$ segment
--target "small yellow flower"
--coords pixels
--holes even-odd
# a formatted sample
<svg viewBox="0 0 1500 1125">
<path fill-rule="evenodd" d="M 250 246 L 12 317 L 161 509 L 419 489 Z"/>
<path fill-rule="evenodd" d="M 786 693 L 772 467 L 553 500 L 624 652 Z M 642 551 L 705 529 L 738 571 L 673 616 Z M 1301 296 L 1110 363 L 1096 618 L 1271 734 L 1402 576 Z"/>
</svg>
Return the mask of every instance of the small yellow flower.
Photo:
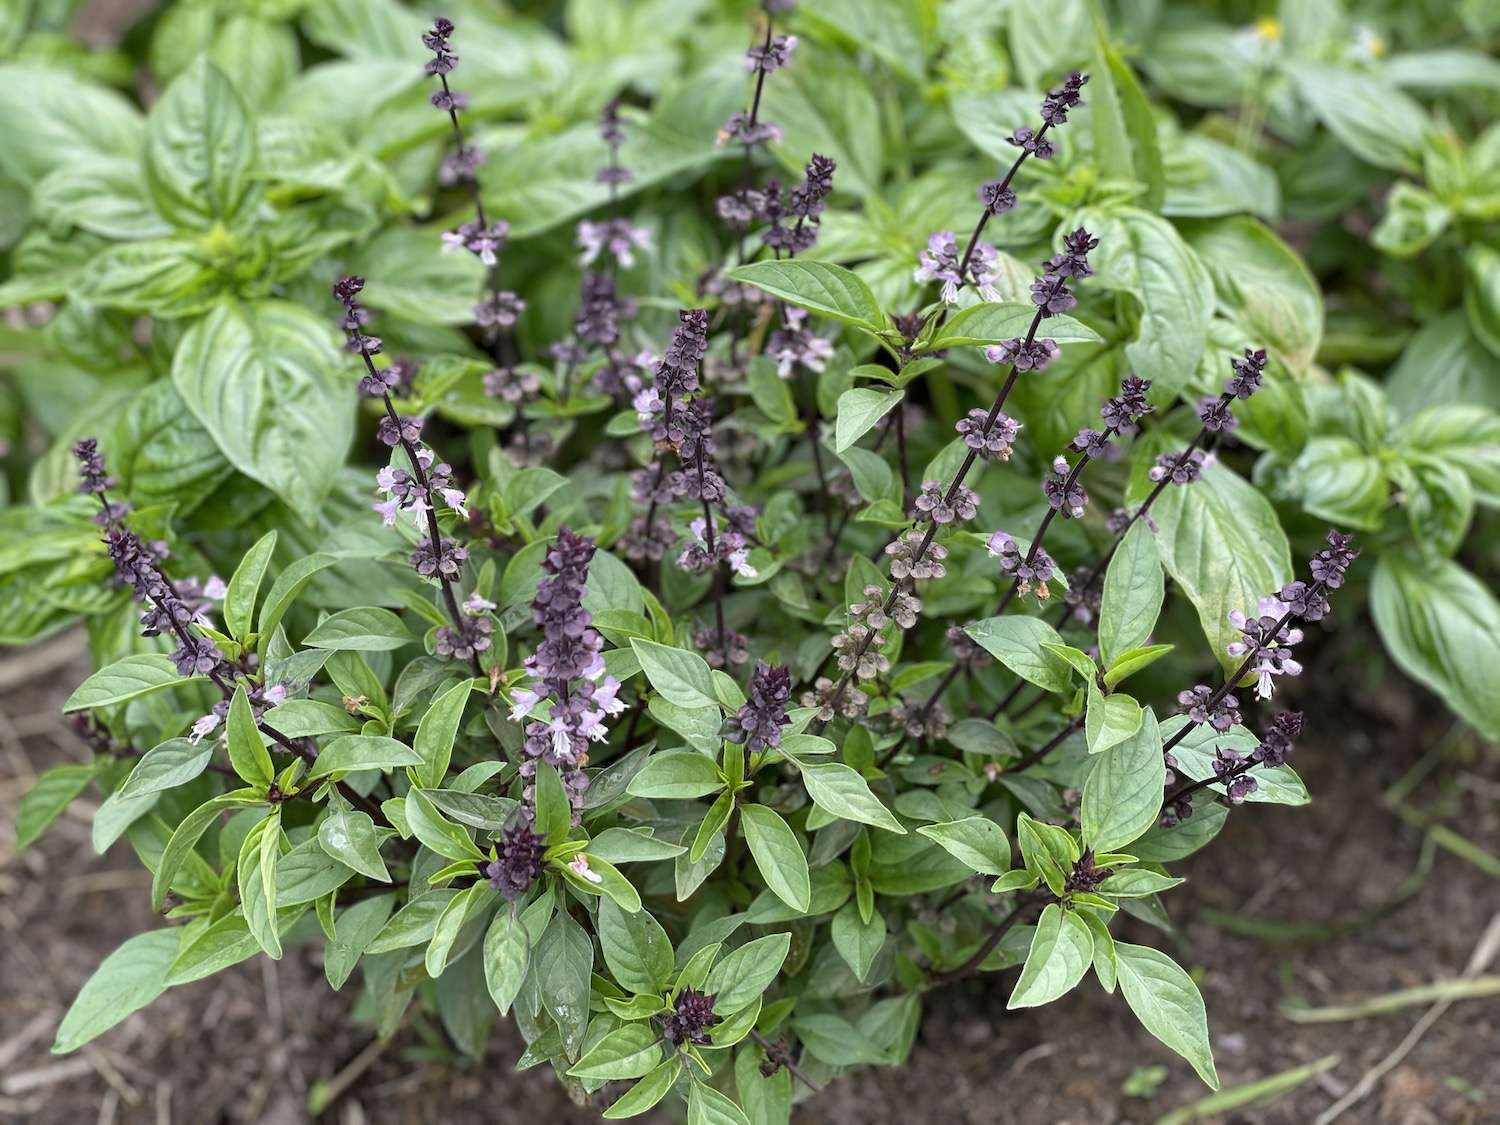
<svg viewBox="0 0 1500 1125">
<path fill-rule="evenodd" d="M 1282 26 L 1279 20 L 1272 16 L 1262 16 L 1255 21 L 1254 28 L 1255 35 L 1263 41 L 1271 43 L 1280 42 L 1282 37 Z"/>
</svg>

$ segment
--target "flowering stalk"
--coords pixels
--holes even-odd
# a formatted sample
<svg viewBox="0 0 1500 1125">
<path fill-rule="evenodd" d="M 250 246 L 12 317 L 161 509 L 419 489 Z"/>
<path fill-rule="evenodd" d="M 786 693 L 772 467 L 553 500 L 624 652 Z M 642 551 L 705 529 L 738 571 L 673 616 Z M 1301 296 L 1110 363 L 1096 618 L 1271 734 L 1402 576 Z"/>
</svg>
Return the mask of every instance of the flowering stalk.
<svg viewBox="0 0 1500 1125">
<path fill-rule="evenodd" d="M 1169 790 L 1164 798 L 1161 822 L 1164 827 L 1173 827 L 1192 816 L 1193 810 L 1190 796 L 1212 784 L 1223 784 L 1225 791 L 1224 796 L 1230 805 L 1242 804 L 1259 787 L 1256 778 L 1249 775 L 1255 767 L 1275 768 L 1285 764 L 1292 752 L 1294 739 L 1302 732 L 1303 716 L 1301 712 L 1285 712 L 1276 716 L 1254 750 L 1247 755 L 1216 746 L 1212 773 L 1206 778 Z M 1173 785 L 1181 770 L 1169 751 L 1166 756 L 1168 771 L 1167 786 Z"/>
<path fill-rule="evenodd" d="M 448 76 L 460 62 L 448 43 L 455 26 L 449 19 L 439 17 L 421 39 L 434 57 L 426 63 L 424 72 L 439 79 L 441 87 L 429 97 L 433 106 L 448 115 L 456 150 L 442 161 L 438 180 L 446 186 L 466 183 L 475 211 L 475 219 L 442 234 L 444 253 L 462 249 L 474 254 L 487 267 L 489 296 L 473 307 L 475 319 L 488 342 L 507 347 L 508 333 L 526 307 L 516 292 L 499 289 L 498 254 L 508 240 L 510 225 L 505 219 L 491 222 L 485 211 L 477 171 L 484 153 L 467 141 L 457 113 L 469 105 L 467 96 L 451 89 Z"/>
<path fill-rule="evenodd" d="M 557 767 L 577 821 L 589 781 L 586 771 L 589 743 L 607 738 L 605 719 L 626 710 L 618 695 L 620 682 L 605 673 L 601 636 L 591 626 L 591 615 L 582 605 L 590 564 L 596 549 L 594 542 L 562 527 L 542 563 L 544 573 L 532 603 L 533 621 L 542 629 L 543 639 L 523 664 L 533 681 L 513 693 L 512 721 L 520 722 L 545 704 L 545 717 L 532 718 L 526 725 L 520 774 L 527 781 L 523 791 L 530 814 L 535 812 L 535 776 L 538 761 Z"/>
<path fill-rule="evenodd" d="M 1008 458 L 1010 438 L 1019 427 L 1007 415 L 997 435 L 994 429 L 1002 416 L 1002 408 L 1022 370 L 1041 370 L 1058 351 L 1055 341 L 1036 338 L 1043 320 L 1073 307 L 1077 300 L 1068 287 L 1069 278 L 1088 276 L 1087 252 L 1098 243 L 1081 229 L 1068 237 L 1066 252 L 1044 262 L 1044 273 L 1032 284 L 1031 299 L 1037 308 L 1024 339 L 1012 339 L 986 353 L 989 359 L 1007 363 L 1008 372 L 989 411 L 980 419 L 977 414 L 958 423 L 969 449 L 946 490 L 939 490 L 937 482 L 926 482 L 915 503 L 920 518 L 926 516 L 926 527 L 917 540 L 915 526 L 884 549 L 892 558 L 893 586 L 881 611 L 888 616 L 902 598 L 907 597 L 906 584 L 922 568 L 938 528 L 958 518 L 970 519 L 977 511 L 977 496 L 963 483 L 977 459 Z M 873 628 L 861 639 L 850 656 L 839 658 L 845 672 L 829 694 L 823 711 L 836 713 L 852 678 L 880 631 Z M 829 720 L 820 716 L 814 732 L 820 732 Z"/>
<path fill-rule="evenodd" d="M 451 486 L 451 468 L 436 461 L 434 453 L 420 442 L 422 419 L 398 415 L 389 391 L 394 384 L 391 369 L 377 370 L 372 359 L 382 348 L 381 340 L 362 331 L 366 315 L 357 298 L 365 279 L 347 275 L 334 284 L 333 293 L 345 308 L 346 348 L 361 357 L 366 373 L 358 385 L 363 394 L 380 399 L 386 411 L 378 430 L 379 441 L 390 447 L 401 446 L 410 465 L 410 471 L 386 467 L 377 476 L 377 483 L 391 498 L 374 506 L 388 525 L 394 525 L 397 511 L 405 507 L 425 519 L 427 538 L 412 555 L 410 561 L 420 577 L 437 580 L 451 624 L 441 628 L 434 643 L 439 654 L 466 660 L 477 677 L 485 675 L 477 654 L 490 648 L 493 623 L 486 612 L 493 607 L 475 595 L 461 608 L 454 590 L 469 549 L 442 535 L 435 512 L 443 504 L 465 519 L 468 515 L 465 493 Z"/>
<path fill-rule="evenodd" d="M 281 747 L 311 765 L 317 758 L 316 752 L 302 742 L 292 740 L 264 720 L 264 712 L 284 701 L 287 692 L 283 684 L 268 685 L 251 681 L 240 668 L 231 666 L 210 637 L 192 635 L 188 626 L 202 623 L 203 601 L 196 592 L 183 593 L 161 567 L 169 556 L 165 543 L 146 543 L 122 522 L 131 509 L 128 501 L 108 499 L 108 490 L 115 485 L 94 437 L 79 441 L 72 452 L 80 463 L 81 492 L 96 497 L 101 509 L 93 519 L 101 527 L 106 548 L 120 579 L 132 587 L 134 597 L 148 607 L 140 620 L 142 636 L 155 637 L 170 629 L 180 643 L 169 656 L 181 676 L 205 675 L 219 690 L 224 700 L 193 726 L 193 741 L 201 740 L 225 721 L 238 683 L 243 680 L 255 725 Z M 387 823 L 378 806 L 340 782 L 339 791 L 380 824 Z M 274 801 L 284 799 L 273 785 L 267 797 Z M 212 582 L 203 592 L 211 592 Z"/>
<path fill-rule="evenodd" d="M 1231 656 L 1244 655 L 1243 661 L 1216 691 L 1204 698 L 1194 698 L 1188 722 L 1163 745 L 1164 752 L 1172 751 L 1200 721 L 1194 717 L 1193 710 L 1200 712 L 1211 722 L 1218 708 L 1240 682 L 1254 670 L 1260 681 L 1257 694 L 1262 698 L 1270 697 L 1272 676 L 1299 674 L 1300 666 L 1290 658 L 1290 648 L 1302 638 L 1301 630 L 1286 628 L 1295 617 L 1312 623 L 1324 619 L 1331 611 L 1325 592 L 1342 587 L 1348 567 L 1358 556 L 1351 537 L 1332 530 L 1326 536 L 1327 547 L 1314 554 L 1311 561 L 1311 583 L 1295 580 L 1282 587 L 1277 598 L 1263 599 L 1261 616 L 1251 619 L 1236 609 L 1229 617 L 1242 631 L 1242 640 L 1231 643 L 1227 650 Z"/>
</svg>

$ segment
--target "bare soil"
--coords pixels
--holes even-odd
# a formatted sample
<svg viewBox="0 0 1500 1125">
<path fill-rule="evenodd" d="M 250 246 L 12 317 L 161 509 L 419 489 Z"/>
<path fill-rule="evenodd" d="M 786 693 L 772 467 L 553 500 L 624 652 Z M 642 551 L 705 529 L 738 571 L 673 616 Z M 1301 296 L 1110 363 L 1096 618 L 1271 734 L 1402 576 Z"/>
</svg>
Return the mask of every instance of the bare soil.
<svg viewBox="0 0 1500 1125">
<path fill-rule="evenodd" d="M 545 1067 L 514 1073 L 518 1039 L 502 1022 L 481 1065 L 458 1063 L 435 1025 L 414 1024 L 376 1055 L 368 1032 L 350 1017 L 357 986 L 330 993 L 313 949 L 291 950 L 281 963 L 253 962 L 163 996 L 75 1056 L 55 1058 L 47 1051 L 64 1008 L 101 959 L 127 937 L 158 924 L 148 905 L 149 879 L 123 843 L 101 858 L 90 848 L 88 826 L 96 797 L 82 797 L 40 843 L 21 855 L 14 851 L 15 802 L 39 770 L 87 755 L 56 714 L 59 703 L 79 677 L 77 648 L 66 642 L 0 659 L 0 1118 L 44 1125 L 87 1122 L 306 1122 L 309 1091 L 359 1061 L 369 1063 L 321 1118 L 342 1123 L 554 1123 L 596 1122 L 598 1110 L 571 1106 Z M 1202 1120 L 1310 1123 L 1407 1035 L 1425 1008 L 1351 1022 L 1297 1025 L 1279 1012 L 1288 997 L 1314 1005 L 1352 1002 L 1459 974 L 1500 905 L 1500 881 L 1441 848 L 1411 896 L 1392 903 L 1399 886 L 1418 865 L 1425 830 L 1415 817 L 1437 817 L 1492 854 L 1500 850 L 1500 754 L 1463 737 L 1444 739 L 1448 721 L 1431 701 L 1394 682 L 1368 694 L 1364 707 L 1320 708 L 1297 762 L 1318 800 L 1313 810 L 1257 806 L 1235 812 L 1217 843 L 1182 866 L 1190 884 L 1170 896 L 1179 930 L 1172 938 L 1128 920 L 1121 937 L 1165 947 L 1200 976 L 1225 1089 L 1337 1053 L 1338 1064 L 1269 1104 Z M 838 1080 L 795 1114 L 796 1125 L 1149 1122 L 1206 1094 L 1185 1064 L 1139 1029 L 1120 997 L 1107 997 L 1093 983 L 1037 1013 L 1006 1013 L 1007 976 L 967 984 L 930 998 L 913 1059 L 901 1069 L 867 1070 Z M 1417 1124 L 1500 1122 L 1500 999 L 1456 1002 L 1342 1121 Z M 1330 931 L 1292 941 L 1235 936 L 1206 911 Z M 1431 768 L 1411 790 L 1404 818 L 1382 804 L 1382 794 L 1425 757 Z M 1137 1068 L 1165 1066 L 1167 1076 L 1145 1097 L 1121 1089 Z"/>
</svg>

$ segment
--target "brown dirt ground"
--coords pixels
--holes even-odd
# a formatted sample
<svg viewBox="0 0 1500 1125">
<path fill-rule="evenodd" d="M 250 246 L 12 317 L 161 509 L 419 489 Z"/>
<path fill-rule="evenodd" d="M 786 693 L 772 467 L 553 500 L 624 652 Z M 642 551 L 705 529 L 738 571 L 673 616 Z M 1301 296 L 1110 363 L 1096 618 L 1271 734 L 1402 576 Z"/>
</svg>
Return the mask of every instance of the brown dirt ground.
<svg viewBox="0 0 1500 1125">
<path fill-rule="evenodd" d="M 1319 802 L 1310 811 L 1257 806 L 1237 813 L 1215 845 L 1182 866 L 1191 883 L 1171 897 L 1181 928 L 1176 942 L 1129 922 L 1124 937 L 1163 945 L 1201 975 L 1220 1072 L 1226 1089 L 1339 1052 L 1339 1065 L 1268 1106 L 1205 1120 L 1254 1123 L 1310 1122 L 1407 1035 L 1423 1009 L 1354 1022 L 1298 1026 L 1277 1013 L 1281 999 L 1294 994 L 1312 1004 L 1345 1003 L 1460 973 L 1500 903 L 1495 878 L 1442 850 L 1414 898 L 1329 940 L 1291 944 L 1237 937 L 1204 921 L 1204 909 L 1288 922 L 1326 924 L 1381 906 L 1417 863 L 1423 830 L 1382 807 L 1381 793 L 1427 754 L 1433 767 L 1408 800 L 1494 853 L 1500 829 L 1500 754 L 1460 737 L 1442 744 L 1441 710 L 1402 687 L 1364 693 L 1378 715 L 1313 719 L 1327 742 L 1301 750 L 1298 762 Z M 75 1057 L 55 1058 L 46 1052 L 61 1012 L 100 959 L 127 937 L 155 924 L 147 903 L 149 879 L 122 844 L 102 858 L 88 845 L 89 797 L 82 798 L 39 844 L 19 856 L 14 850 L 14 804 L 37 770 L 86 754 L 56 718 L 58 704 L 78 677 L 77 646 L 66 641 L 0 659 L 0 1095 L 0 1120 L 32 1122 L 304 1122 L 309 1087 L 336 1075 L 367 1047 L 370 1036 L 348 1018 L 355 986 L 330 994 L 312 950 L 291 951 L 281 963 L 252 963 L 165 995 Z M 843 1077 L 796 1112 L 796 1125 L 902 1122 L 963 1125 L 1148 1122 L 1205 1094 L 1186 1066 L 1139 1029 L 1122 1001 L 1091 985 L 1024 1018 L 1004 1012 L 1009 976 L 962 987 L 931 999 L 910 1064 Z M 514 1074 L 517 1038 L 501 1025 L 480 1067 L 453 1065 L 433 1027 L 407 1027 L 322 1118 L 343 1123 L 590 1122 L 598 1112 L 570 1106 L 545 1068 Z M 1500 999 L 1456 1003 L 1344 1121 L 1424 1125 L 1500 1121 Z M 1121 1092 L 1133 1069 L 1160 1064 L 1169 1075 L 1147 1098 Z"/>
</svg>

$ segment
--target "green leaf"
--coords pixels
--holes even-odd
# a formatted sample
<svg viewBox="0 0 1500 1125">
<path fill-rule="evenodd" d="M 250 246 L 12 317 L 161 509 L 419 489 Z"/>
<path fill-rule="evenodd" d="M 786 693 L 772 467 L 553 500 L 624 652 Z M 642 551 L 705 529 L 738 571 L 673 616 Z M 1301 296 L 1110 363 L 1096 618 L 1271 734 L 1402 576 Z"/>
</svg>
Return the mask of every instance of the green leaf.
<svg viewBox="0 0 1500 1125">
<path fill-rule="evenodd" d="M 153 1001 L 165 989 L 165 975 L 179 948 L 181 931 L 175 928 L 148 931 L 130 938 L 104 960 L 81 989 L 59 1025 L 52 1048 L 53 1054 L 65 1054 L 76 1050 Z"/>
<path fill-rule="evenodd" d="M 279 807 L 268 816 L 256 822 L 244 839 L 237 861 L 237 882 L 242 910 L 250 933 L 264 952 L 274 960 L 280 960 L 282 948 L 276 922 L 278 891 L 276 875 L 281 839 Z"/>
<path fill-rule="evenodd" d="M 713 1088 L 694 1081 L 688 1097 L 688 1125 L 751 1125 L 742 1110 L 727 1096 Z"/>
<path fill-rule="evenodd" d="M 684 650 L 633 637 L 629 643 L 653 689 L 670 702 L 680 707 L 689 708 L 717 707 L 710 668 L 700 655 Z"/>
<path fill-rule="evenodd" d="M 305 587 L 320 571 L 336 564 L 338 560 L 334 555 L 317 553 L 297 559 L 278 575 L 260 609 L 257 632 L 264 636 L 272 633 Z"/>
<path fill-rule="evenodd" d="M 1446 704 L 1489 740 L 1500 739 L 1500 605 L 1490 590 L 1460 565 L 1450 560 L 1415 560 L 1394 552 L 1381 555 L 1372 580 L 1371 605 L 1376 627 L 1391 656 L 1402 670 L 1440 695 Z"/>
<path fill-rule="evenodd" d="M 692 799 L 722 790 L 725 783 L 715 762 L 702 753 L 690 750 L 675 750 L 655 753 L 629 782 L 627 792 L 638 797 L 669 799 Z"/>
<path fill-rule="evenodd" d="M 127 656 L 90 675 L 70 696 L 63 706 L 64 713 L 102 707 L 136 698 L 173 686 L 189 682 L 189 678 L 180 675 L 169 658 L 165 654 L 148 653 Z"/>
<path fill-rule="evenodd" d="M 185 784 L 202 774 L 212 758 L 214 745 L 195 743 L 186 738 L 174 738 L 160 744 L 143 755 L 117 792 L 121 798 L 137 797 L 159 792 Z"/>
<path fill-rule="evenodd" d="M 710 971 L 702 990 L 715 997 L 714 1011 L 722 1017 L 732 1015 L 760 998 L 779 973 L 790 948 L 791 937 L 790 933 L 777 933 L 748 942 L 723 958 Z"/>
<path fill-rule="evenodd" d="M 237 912 L 222 917 L 206 928 L 183 935 L 183 944 L 164 976 L 164 983 L 170 987 L 199 980 L 256 956 L 262 952 L 242 913 Z"/>
<path fill-rule="evenodd" d="M 869 286 L 852 271 L 828 262 L 796 259 L 757 262 L 732 269 L 726 276 L 731 280 L 749 284 L 787 302 L 875 334 L 887 330 L 888 321 Z"/>
<path fill-rule="evenodd" d="M 1043 1005 L 1059 998 L 1078 984 L 1093 962 L 1093 935 L 1088 926 L 1075 912 L 1066 910 L 1056 903 L 1050 903 L 1044 910 L 1037 924 L 1023 969 L 1007 1003 L 1007 1010 Z"/>
<path fill-rule="evenodd" d="M 230 704 L 226 727 L 228 755 L 235 772 L 248 784 L 264 792 L 275 779 L 275 767 L 262 741 L 260 730 L 255 720 L 243 682 L 237 685 Z"/>
<path fill-rule="evenodd" d="M 1147 832 L 1156 822 L 1160 811 L 1165 781 L 1165 768 L 1160 730 L 1151 709 L 1142 709 L 1140 728 L 1129 738 L 1098 756 L 1085 782 L 1081 800 L 1080 821 L 1084 840 L 1097 852 L 1117 850 Z"/>
<path fill-rule="evenodd" d="M 674 1053 L 649 1073 L 618 1099 L 602 1114 L 604 1118 L 610 1120 L 629 1118 L 649 1110 L 661 1101 L 671 1090 L 676 1083 L 683 1066 L 680 1056 Z"/>
<path fill-rule="evenodd" d="M 940 327 L 933 339 L 921 345 L 918 350 L 923 352 L 967 346 L 982 346 L 996 344 L 1007 339 L 1026 336 L 1036 312 L 1034 304 L 1016 302 L 991 302 L 973 305 L 955 314 Z M 1051 339 L 1060 344 L 1080 342 L 1099 342 L 1101 337 L 1085 325 L 1063 313 L 1045 319 L 1037 333 L 1038 338 Z"/>
<path fill-rule="evenodd" d="M 530 953 L 528 936 L 517 915 L 508 907 L 503 907 L 497 913 L 486 934 L 483 951 L 486 986 L 501 1015 L 507 1015 L 524 982 L 529 962 Z"/>
<path fill-rule="evenodd" d="M 223 604 L 224 621 L 228 632 L 237 640 L 243 642 L 250 631 L 257 596 L 277 540 L 277 532 L 273 529 L 255 543 L 245 554 L 229 582 Z"/>
<path fill-rule="evenodd" d="M 646 1075 L 658 1065 L 661 1059 L 662 1037 L 652 1026 L 644 1023 L 627 1023 L 608 1034 L 583 1055 L 567 1072 L 571 1076 L 585 1079 L 614 1080 L 632 1079 Z"/>
<path fill-rule="evenodd" d="M 322 649 L 361 651 L 387 651 L 397 649 L 411 642 L 413 638 L 400 618 L 389 610 L 377 607 L 357 607 L 339 611 L 325 618 L 304 638 L 303 644 Z"/>
<path fill-rule="evenodd" d="M 84 81 L 66 67 L 45 62 L 43 53 L 30 65 L 0 65 L 0 118 L 8 122 L 6 142 L 0 152 L 0 167 L 21 184 L 31 187 L 52 169 L 76 164 L 84 167 L 101 158 L 138 159 L 144 129 L 140 114 L 124 96 L 104 86 Z"/>
<path fill-rule="evenodd" d="M 782 379 L 778 372 L 776 362 L 766 355 L 760 355 L 751 360 L 747 372 L 747 380 L 753 402 L 771 421 L 779 426 L 790 427 L 795 425 L 798 413 L 797 406 L 788 380 Z M 633 433 L 637 426 L 633 416 L 627 415 Z"/>
<path fill-rule="evenodd" d="M 187 329 L 173 356 L 172 378 L 181 396 L 235 468 L 273 491 L 306 518 L 316 512 L 336 479 L 352 439 L 355 390 L 326 320 L 292 303 L 265 300 L 221 305 Z"/>
<path fill-rule="evenodd" d="M 1094 754 L 1104 752 L 1132 735 L 1140 728 L 1142 721 L 1142 708 L 1132 697 L 1118 694 L 1105 695 L 1091 679 L 1087 691 L 1085 732 L 1089 753 Z"/>
<path fill-rule="evenodd" d="M 380 854 L 380 838 L 369 815 L 346 804 L 342 799 L 336 797 L 332 801 L 329 811 L 318 827 L 318 843 L 328 855 L 363 875 L 381 882 L 391 882 L 388 870 Z"/>
<path fill-rule="evenodd" d="M 152 885 L 152 909 L 159 912 L 163 909 L 166 895 L 179 869 L 209 826 L 222 810 L 234 807 L 243 807 L 254 800 L 243 793 L 223 794 L 213 798 L 188 813 L 172 832 L 158 862 Z"/>
<path fill-rule="evenodd" d="M 874 961 L 884 946 L 887 935 L 887 926 L 883 915 L 877 911 L 872 912 L 868 922 L 863 919 L 856 903 L 848 902 L 835 914 L 830 927 L 831 939 L 836 949 L 859 981 L 863 983 L 867 980 Z"/>
<path fill-rule="evenodd" d="M 1163 564 L 1196 608 L 1211 651 L 1227 670 L 1236 664 L 1225 649 L 1239 634 L 1227 619 L 1231 610 L 1254 611 L 1261 598 L 1281 588 L 1292 576 L 1290 549 L 1274 510 L 1263 494 L 1219 462 L 1204 469 L 1201 478 L 1189 487 L 1168 486 L 1153 505 L 1150 515 L 1158 528 L 1156 540 Z M 1139 498 L 1133 481 L 1130 500 L 1136 504 L 1150 485 L 1142 479 Z"/>
<path fill-rule="evenodd" d="M 670 984 L 673 970 L 673 952 L 671 943 L 662 927 L 648 911 L 627 912 L 606 896 L 601 902 L 598 917 L 598 933 L 605 962 L 614 978 L 624 988 L 638 994 L 663 992 Z"/>
<path fill-rule="evenodd" d="M 535 962 L 538 989 L 543 1005 L 562 1033 L 564 1053 L 570 1059 L 577 1059 L 589 1016 L 593 944 L 588 935 L 566 910 L 559 910 L 552 918 L 536 947 Z"/>
<path fill-rule="evenodd" d="M 1087 208 L 1074 221 L 1092 231 L 1101 243 L 1090 259 L 1097 272 L 1090 284 L 1131 294 L 1141 310 L 1136 338 L 1125 347 L 1126 358 L 1135 370 L 1149 372 L 1152 382 L 1151 400 L 1157 404 L 1171 402 L 1193 380 L 1206 348 L 1208 329 L 1215 307 L 1214 282 L 1198 256 L 1168 221 L 1140 208 L 1125 206 L 1106 208 Z"/>
<path fill-rule="evenodd" d="M 1066 691 L 1071 684 L 1072 670 L 1070 664 L 1044 645 L 1064 645 L 1063 640 L 1051 626 L 1038 618 L 1016 614 L 989 618 L 966 625 L 965 630 L 972 639 L 1018 676 L 1050 692 Z"/>
<path fill-rule="evenodd" d="M 394 739 L 382 736 L 350 734 L 338 737 L 320 751 L 309 772 L 309 780 L 335 773 L 367 769 L 388 769 L 422 765 L 422 759 L 412 748 Z"/>
<path fill-rule="evenodd" d="M 94 776 L 95 768 L 91 765 L 66 765 L 50 768 L 42 773 L 20 801 L 15 826 L 17 851 L 23 850 L 39 839 L 68 806 L 86 787 Z"/>
<path fill-rule="evenodd" d="M 795 910 L 806 912 L 810 904 L 810 884 L 807 860 L 795 833 L 776 811 L 758 804 L 744 804 L 741 809 L 741 823 L 750 851 L 768 887 L 784 902 Z"/>
<path fill-rule="evenodd" d="M 486 882 L 478 881 L 451 899 L 437 919 L 432 936 L 424 956 L 424 968 L 430 978 L 438 979 L 447 967 L 450 955 L 468 917 L 485 896 L 494 894 Z"/>
<path fill-rule="evenodd" d="M 43 177 L 33 190 L 32 209 L 35 217 L 57 225 L 75 227 L 108 239 L 137 240 L 160 238 L 172 234 L 173 229 L 158 213 L 147 192 L 140 161 L 136 158 L 93 157 L 60 166 Z"/>
<path fill-rule="evenodd" d="M 414 788 L 407 793 L 405 800 L 406 821 L 412 832 L 423 845 L 440 855 L 456 861 L 484 860 L 485 856 L 472 839 L 466 829 L 447 820 L 440 814 L 422 790 Z"/>
<path fill-rule="evenodd" d="M 367 947 L 384 926 L 396 901 L 392 895 L 380 895 L 356 902 L 341 913 L 336 922 L 334 939 L 328 942 L 324 956 L 325 974 L 329 984 L 337 992 L 347 980 Z"/>
<path fill-rule="evenodd" d="M 1242 214 L 1215 220 L 1180 224 L 1184 234 L 1211 274 L 1218 297 L 1218 313 L 1232 320 L 1257 346 L 1265 347 L 1292 372 L 1301 375 L 1310 369 L 1322 338 L 1324 315 L 1322 294 L 1306 263 L 1262 222 Z"/>
<path fill-rule="evenodd" d="M 853 388 L 842 393 L 838 400 L 835 427 L 835 453 L 843 454 L 905 398 L 905 391 L 884 391 L 867 388 Z"/>
<path fill-rule="evenodd" d="M 1099 88 L 1090 94 L 1095 155 L 1102 172 L 1110 178 L 1139 181 L 1146 189 L 1142 202 L 1147 209 L 1159 210 L 1164 197 L 1165 177 L 1153 111 L 1138 79 L 1115 47 L 1109 42 L 1101 25 L 1098 30 L 1093 76 Z"/>
<path fill-rule="evenodd" d="M 1260 743 L 1259 738 L 1243 726 L 1235 725 L 1221 733 L 1206 724 L 1192 727 L 1172 751 L 1180 773 L 1194 781 L 1214 778 L 1215 751 L 1221 747 L 1248 756 Z M 1305 785 L 1292 767 L 1284 765 L 1272 768 L 1257 766 L 1251 775 L 1258 787 L 1245 799 L 1249 802 L 1297 806 L 1309 803 L 1310 798 Z M 1161 724 L 1163 740 L 1169 740 L 1191 722 L 1186 715 L 1175 715 Z M 1207 788 L 1216 793 L 1224 792 L 1222 784 L 1216 781 Z"/>
<path fill-rule="evenodd" d="M 984 816 L 974 816 L 957 820 L 921 826 L 916 832 L 933 840 L 948 853 L 977 872 L 998 876 L 1010 869 L 1010 845 L 1001 826 Z"/>
<path fill-rule="evenodd" d="M 428 892 L 408 901 L 390 919 L 366 948 L 366 953 L 371 955 L 409 948 L 426 943 L 431 939 L 439 918 L 449 903 L 459 892 L 447 888 Z"/>
<path fill-rule="evenodd" d="M 1293 80 L 1306 106 L 1345 147 L 1369 164 L 1398 171 L 1413 172 L 1420 171 L 1427 135 L 1432 128 L 1428 115 L 1416 101 L 1396 87 L 1372 73 L 1347 67 L 1302 61 L 1284 63 L 1284 69 Z"/>
<path fill-rule="evenodd" d="M 1159 644 L 1126 650 L 1118 654 L 1113 664 L 1104 672 L 1105 686 L 1112 689 L 1120 682 L 1153 663 L 1175 648 L 1169 644 Z"/>
<path fill-rule="evenodd" d="M 1166 955 L 1148 947 L 1116 942 L 1115 947 L 1119 984 L 1127 1002 L 1146 1030 L 1189 1062 L 1206 1084 L 1217 1090 L 1218 1081 L 1209 1041 L 1205 1007 L 1198 989 L 1189 976 Z"/>
<path fill-rule="evenodd" d="M 1128 867 L 1118 871 L 1100 884 L 1098 890 L 1100 894 L 1113 897 L 1145 897 L 1166 891 L 1186 881 L 1140 867 Z"/>
<path fill-rule="evenodd" d="M 1155 541 L 1145 520 L 1137 520 L 1125 535 L 1109 564 L 1103 581 L 1098 630 L 1101 661 L 1108 668 L 1122 652 L 1145 644 L 1155 628 L 1164 599 L 1164 577 Z"/>
<path fill-rule="evenodd" d="M 448 771 L 453 745 L 474 680 L 465 680 L 446 691 L 434 701 L 422 718 L 415 736 L 413 747 L 425 764 L 421 772 L 425 786 L 431 788 L 440 786 Z"/>
<path fill-rule="evenodd" d="M 906 830 L 870 790 L 864 779 L 853 769 L 841 763 L 804 764 L 800 765 L 803 780 L 810 797 L 819 808 L 841 819 L 863 823 L 900 835 L 906 834 Z"/>
<path fill-rule="evenodd" d="M 170 84 L 153 107 L 147 122 L 144 155 L 147 180 L 161 213 L 182 227 L 206 227 L 212 222 L 229 223 L 246 203 L 255 159 L 255 133 L 249 112 L 232 82 L 205 57 L 199 59 Z"/>
</svg>

